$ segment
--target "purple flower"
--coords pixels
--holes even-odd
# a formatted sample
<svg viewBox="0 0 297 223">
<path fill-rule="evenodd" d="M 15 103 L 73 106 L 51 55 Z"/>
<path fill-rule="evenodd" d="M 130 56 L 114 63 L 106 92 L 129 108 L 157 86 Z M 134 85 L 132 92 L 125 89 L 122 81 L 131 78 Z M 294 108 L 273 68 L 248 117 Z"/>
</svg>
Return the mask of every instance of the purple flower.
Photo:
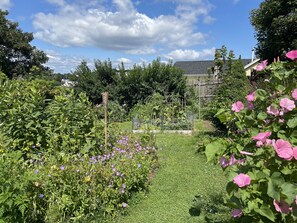
<svg viewBox="0 0 297 223">
<path fill-rule="evenodd" d="M 63 166 L 60 166 L 60 170 L 65 170 L 65 166 L 61 165 Z"/>
<path fill-rule="evenodd" d="M 289 205 L 289 204 L 282 200 L 279 202 L 276 200 L 274 200 L 273 203 L 276 211 L 282 213 L 287 214 L 292 211 L 292 209 Z"/>
<path fill-rule="evenodd" d="M 128 205 L 127 203 L 123 202 L 122 205 L 122 207 L 126 208 Z"/>
<path fill-rule="evenodd" d="M 39 173 L 39 169 L 36 169 L 35 172 L 37 175 Z"/>
<path fill-rule="evenodd" d="M 234 209 L 231 214 L 233 218 L 238 218 L 242 216 L 243 214 L 242 210 L 238 209 Z"/>
<path fill-rule="evenodd" d="M 39 194 L 39 198 L 44 198 L 44 194 Z"/>
<path fill-rule="evenodd" d="M 220 164 L 222 168 L 226 168 L 229 164 L 229 163 L 226 157 L 224 156 L 220 158 Z"/>
</svg>

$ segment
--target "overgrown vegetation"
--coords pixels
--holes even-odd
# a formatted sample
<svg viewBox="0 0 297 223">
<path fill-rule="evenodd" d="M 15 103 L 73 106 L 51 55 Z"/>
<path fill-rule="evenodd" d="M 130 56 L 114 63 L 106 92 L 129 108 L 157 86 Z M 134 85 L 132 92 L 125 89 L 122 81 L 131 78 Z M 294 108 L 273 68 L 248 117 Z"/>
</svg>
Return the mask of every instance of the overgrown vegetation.
<svg viewBox="0 0 297 223">
<path fill-rule="evenodd" d="M 148 176 L 156 161 L 155 148 L 148 145 L 149 137 L 139 139 L 130 135 L 122 135 L 111 126 L 108 130 L 108 145 L 104 144 L 103 122 L 98 117 L 98 109 L 92 106 L 85 94 L 81 93 L 77 98 L 72 89 L 57 87 L 51 82 L 40 80 L 9 80 L 2 74 L 0 81 L 0 95 L 1 99 L 0 108 L 0 169 L 0 222 L 105 222 L 112 219 L 127 207 L 129 198 L 136 192 L 147 189 Z"/>
<path fill-rule="evenodd" d="M 218 120 L 215 116 L 220 109 L 228 108 L 231 103 L 240 99 L 248 94 L 251 88 L 248 78 L 246 75 L 243 64 L 241 58 L 234 60 L 234 54 L 232 50 L 228 52 L 226 47 L 222 45 L 222 48 L 216 50 L 215 57 L 215 68 L 218 76 L 221 80 L 221 83 L 218 87 L 214 92 L 214 98 L 207 105 L 208 108 L 205 117 L 206 118 L 212 121 L 217 128 L 223 131 L 227 131 L 225 125 Z"/>
</svg>

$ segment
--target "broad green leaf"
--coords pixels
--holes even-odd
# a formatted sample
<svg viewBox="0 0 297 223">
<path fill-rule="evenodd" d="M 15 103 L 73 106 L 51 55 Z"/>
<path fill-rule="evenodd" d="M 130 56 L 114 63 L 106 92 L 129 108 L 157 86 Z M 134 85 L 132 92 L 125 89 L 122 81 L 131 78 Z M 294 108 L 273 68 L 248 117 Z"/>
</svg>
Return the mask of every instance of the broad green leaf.
<svg viewBox="0 0 297 223">
<path fill-rule="evenodd" d="M 297 125 L 297 117 L 295 117 L 293 118 L 288 120 L 287 125 L 289 128 L 295 128 Z"/>
<path fill-rule="evenodd" d="M 280 200 L 280 193 L 277 188 L 277 184 L 276 186 L 270 178 L 268 182 L 267 195 L 274 199 L 279 200 Z"/>
<path fill-rule="evenodd" d="M 260 112 L 257 116 L 258 119 L 261 120 L 265 120 L 267 118 L 267 114 L 264 112 Z"/>
<path fill-rule="evenodd" d="M 266 205 L 264 204 L 258 209 L 254 209 L 255 211 L 256 212 L 272 221 L 273 222 L 275 222 L 275 219 L 273 211 Z"/>
<path fill-rule="evenodd" d="M 211 143 L 206 146 L 205 152 L 207 159 L 207 161 L 210 161 L 214 159 L 217 154 L 221 151 L 225 151 L 226 147 L 219 141 L 214 141 L 216 142 Z"/>
<path fill-rule="evenodd" d="M 294 199 L 295 200 L 297 192 L 297 186 L 294 185 L 289 183 L 284 183 L 281 185 L 282 193 L 282 194 L 286 195 L 290 201 L 291 203 Z"/>
<path fill-rule="evenodd" d="M 256 90 L 255 94 L 256 92 L 256 99 L 258 99 L 262 101 L 266 99 L 267 93 L 266 91 L 262 89 L 257 89 L 259 90 Z"/>
</svg>

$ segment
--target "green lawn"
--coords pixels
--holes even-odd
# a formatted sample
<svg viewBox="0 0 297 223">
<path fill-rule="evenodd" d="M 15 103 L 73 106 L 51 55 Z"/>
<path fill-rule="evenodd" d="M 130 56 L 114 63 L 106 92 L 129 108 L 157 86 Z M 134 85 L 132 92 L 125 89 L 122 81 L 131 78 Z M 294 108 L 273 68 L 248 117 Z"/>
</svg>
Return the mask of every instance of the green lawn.
<svg viewBox="0 0 297 223">
<path fill-rule="evenodd" d="M 154 176 L 148 193 L 143 193 L 134 198 L 129 204 L 129 208 L 127 210 L 128 214 L 115 222 L 132 223 L 161 223 L 168 222 L 172 223 L 195 222 L 205 222 L 201 216 L 191 216 L 190 212 L 191 206 L 196 194 L 201 194 L 207 196 L 223 192 L 226 184 L 226 180 L 220 167 L 206 162 L 204 155 L 195 153 L 195 145 L 199 138 L 189 136 L 174 134 L 158 134 L 156 137 L 157 142 L 160 167 Z"/>
</svg>

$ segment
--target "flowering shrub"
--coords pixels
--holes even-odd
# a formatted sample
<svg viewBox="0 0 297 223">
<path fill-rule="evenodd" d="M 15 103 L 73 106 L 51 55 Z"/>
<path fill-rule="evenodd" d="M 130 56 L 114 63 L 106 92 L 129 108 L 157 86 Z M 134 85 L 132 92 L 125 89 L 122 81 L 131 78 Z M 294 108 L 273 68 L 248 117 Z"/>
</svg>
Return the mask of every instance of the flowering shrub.
<svg viewBox="0 0 297 223">
<path fill-rule="evenodd" d="M 119 212 L 128 207 L 128 201 L 134 192 L 146 189 L 148 181 L 148 176 L 153 166 L 155 158 L 155 148 L 151 147 L 144 147 L 133 137 L 123 136 L 112 146 L 107 153 L 94 156 L 77 154 L 67 154 L 62 152 L 55 155 L 41 154 L 35 156 L 28 160 L 23 159 L 20 152 L 4 153 L 0 162 L 1 172 L 0 185 L 1 183 L 0 210 L 0 221 L 9 222 L 90 222 L 96 220 L 95 222 L 102 222 L 113 217 Z"/>
<path fill-rule="evenodd" d="M 297 111 L 296 107 L 297 95 L 297 51 L 291 51 L 286 56 L 291 60 L 287 62 L 276 62 L 268 66 L 265 61 L 257 68 L 258 72 L 269 76 L 264 89 L 257 89 L 246 97 L 246 101 L 243 99 L 234 103 L 229 111 L 225 110 L 221 110 L 217 115 L 229 128 L 229 139 L 224 141 L 217 141 L 206 146 L 206 154 L 209 161 L 217 155 L 220 159 L 220 163 L 222 167 L 228 175 L 230 180 L 226 188 L 229 195 L 228 205 L 233 208 L 231 215 L 240 222 L 285 222 L 292 223 L 297 221 L 297 117 Z"/>
</svg>

